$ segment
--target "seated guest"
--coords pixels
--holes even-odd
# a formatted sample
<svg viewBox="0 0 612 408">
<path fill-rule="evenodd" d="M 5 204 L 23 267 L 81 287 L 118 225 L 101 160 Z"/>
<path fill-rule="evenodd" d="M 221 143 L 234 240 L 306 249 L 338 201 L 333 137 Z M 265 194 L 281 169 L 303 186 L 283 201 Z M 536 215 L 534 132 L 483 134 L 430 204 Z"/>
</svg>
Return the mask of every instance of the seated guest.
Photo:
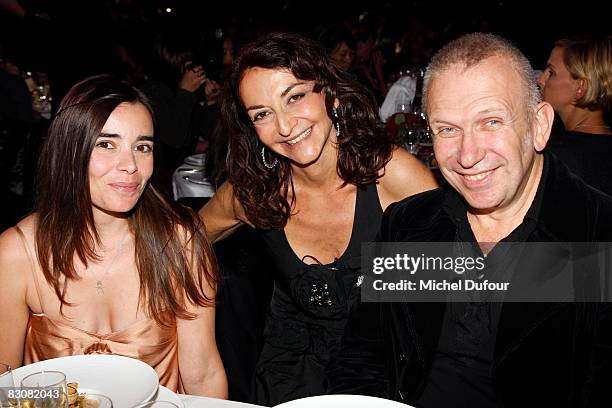
<svg viewBox="0 0 612 408">
<path fill-rule="evenodd" d="M 72 87 L 63 100 L 51 125 L 38 167 L 36 211 L 0 235 L 0 360 L 15 367 L 51 358 L 80 354 L 118 354 L 142 360 L 156 369 L 161 384 L 174 391 L 225 398 L 227 393 L 226 376 L 215 344 L 214 307 L 217 273 L 211 248 L 198 217 L 192 212 L 167 201 L 149 182 L 153 169 L 154 131 L 150 106 L 145 96 L 132 86 L 108 76 L 97 76 L 86 79 Z"/>
<path fill-rule="evenodd" d="M 275 405 L 289 400 L 325 393 L 324 370 L 330 354 L 339 343 L 350 306 L 358 293 L 357 283 L 361 243 L 373 240 L 378 229 L 383 209 L 404 197 L 435 187 L 435 181 L 424 165 L 406 151 L 393 145 L 379 123 L 376 106 L 366 90 L 332 62 L 320 44 L 291 33 L 272 33 L 252 42 L 241 50 L 224 85 L 222 116 L 229 137 L 228 179 L 200 212 L 211 240 L 216 241 L 228 236 L 242 226 L 254 227 L 261 237 L 274 265 L 274 289 L 265 327 L 263 348 L 255 373 L 255 402 L 264 405 Z"/>
<path fill-rule="evenodd" d="M 379 241 L 410 242 L 451 242 L 457 250 L 469 247 L 490 259 L 503 251 L 501 242 L 587 242 L 610 241 L 612 237 L 612 199 L 587 185 L 551 155 L 541 153 L 547 143 L 554 114 L 551 104 L 541 101 L 532 68 L 524 55 L 505 39 L 489 34 L 476 33 L 463 36 L 446 45 L 434 56 L 425 73 L 423 105 L 434 136 L 434 149 L 441 171 L 449 186 L 413 196 L 388 207 L 383 217 Z M 447 302 L 431 303 L 358 303 L 350 315 L 343 341 L 329 367 L 328 374 L 332 392 L 376 395 L 400 400 L 419 407 L 559 407 L 608 406 L 611 400 L 612 358 L 612 316 L 607 303 L 537 303 L 472 301 L 460 303 Z M 526 279 L 532 284 L 549 280 L 551 270 L 540 270 L 524 278 L 518 270 L 512 278 Z"/>
<path fill-rule="evenodd" d="M 605 122 L 605 113 L 612 111 L 612 36 L 601 36 L 558 40 L 552 50 L 545 69 L 538 79 L 543 95 L 543 99 L 551 104 L 563 123 L 566 131 L 553 136 L 548 148 L 561 159 L 575 173 L 581 177 L 589 184 L 607 193 L 612 195 L 612 142 L 610 124 Z"/>
</svg>

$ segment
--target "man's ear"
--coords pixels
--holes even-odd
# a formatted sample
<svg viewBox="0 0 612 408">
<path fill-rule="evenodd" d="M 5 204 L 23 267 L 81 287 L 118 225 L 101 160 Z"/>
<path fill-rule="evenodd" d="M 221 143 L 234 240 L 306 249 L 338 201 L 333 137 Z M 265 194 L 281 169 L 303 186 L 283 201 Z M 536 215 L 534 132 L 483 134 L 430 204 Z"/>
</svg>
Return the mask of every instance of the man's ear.
<svg viewBox="0 0 612 408">
<path fill-rule="evenodd" d="M 534 149 L 540 153 L 545 148 L 550 136 L 551 131 L 554 118 L 554 111 L 551 105 L 546 102 L 541 102 L 536 107 L 534 114 L 534 119 L 532 124 L 533 140 Z"/>
</svg>

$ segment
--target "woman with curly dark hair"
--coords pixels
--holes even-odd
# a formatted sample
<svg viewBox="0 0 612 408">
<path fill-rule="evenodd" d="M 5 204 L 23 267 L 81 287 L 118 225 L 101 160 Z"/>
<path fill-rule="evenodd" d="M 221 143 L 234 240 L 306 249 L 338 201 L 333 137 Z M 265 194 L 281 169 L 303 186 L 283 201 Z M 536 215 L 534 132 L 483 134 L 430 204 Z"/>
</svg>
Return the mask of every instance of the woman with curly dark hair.
<svg viewBox="0 0 612 408">
<path fill-rule="evenodd" d="M 275 288 L 265 328 L 265 343 L 256 369 L 255 400 L 263 405 L 274 405 L 288 400 L 325 393 L 324 369 L 342 334 L 350 305 L 357 299 L 360 282 L 358 275 L 361 242 L 374 241 L 383 211 L 389 204 L 410 195 L 436 187 L 434 178 L 420 162 L 404 150 L 394 146 L 380 124 L 373 96 L 334 64 L 318 43 L 291 33 L 271 33 L 248 45 L 241 51 L 225 84 L 222 116 L 229 135 L 228 180 L 200 212 L 213 242 L 228 235 L 244 223 L 259 229 L 276 266 Z"/>
<path fill-rule="evenodd" d="M 212 248 L 204 233 L 200 218 L 194 213 L 167 200 L 150 182 L 153 166 L 154 132 L 151 109 L 147 98 L 133 86 L 106 75 L 87 78 L 73 86 L 63 99 L 52 123 L 39 161 L 35 212 L 0 236 L 0 359 L 14 367 L 52 358 L 81 354 L 116 354 L 139 359 L 155 368 L 162 385 L 176 391 L 222 398 L 228 396 L 225 373 L 215 342 L 214 308 L 217 270 Z"/>
</svg>

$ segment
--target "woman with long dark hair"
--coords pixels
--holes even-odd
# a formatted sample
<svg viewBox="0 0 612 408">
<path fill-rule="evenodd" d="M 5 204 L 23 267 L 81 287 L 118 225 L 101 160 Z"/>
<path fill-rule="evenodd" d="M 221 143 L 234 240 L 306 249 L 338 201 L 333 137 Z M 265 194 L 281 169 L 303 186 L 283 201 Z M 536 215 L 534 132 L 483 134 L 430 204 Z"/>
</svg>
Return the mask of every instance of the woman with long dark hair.
<svg viewBox="0 0 612 408">
<path fill-rule="evenodd" d="M 35 212 L 0 235 L 0 359 L 15 367 L 50 358 L 79 354 L 118 354 L 140 359 L 156 369 L 161 384 L 175 391 L 221 397 L 227 394 L 226 378 L 215 343 L 214 308 L 217 273 L 214 256 L 197 215 L 168 201 L 149 182 L 153 169 L 154 130 L 151 109 L 146 97 L 134 87 L 108 76 L 97 76 L 86 79 L 72 87 L 63 100 L 53 121 L 39 161 Z"/>
<path fill-rule="evenodd" d="M 358 297 L 360 281 L 358 272 L 361 242 L 374 241 L 383 211 L 390 203 L 436 186 L 433 177 L 421 163 L 407 152 L 393 145 L 379 122 L 375 101 L 369 92 L 337 67 L 318 43 L 294 34 L 274 33 L 263 37 L 242 49 L 225 84 L 222 115 L 229 137 L 228 180 L 200 212 L 207 227 L 207 233 L 213 241 L 227 236 L 240 226 L 246 224 L 258 229 L 275 263 L 275 287 L 265 329 L 265 342 L 256 371 L 255 401 L 265 405 L 273 405 L 292 399 L 325 393 L 324 368 L 341 337 L 350 305 Z"/>
</svg>

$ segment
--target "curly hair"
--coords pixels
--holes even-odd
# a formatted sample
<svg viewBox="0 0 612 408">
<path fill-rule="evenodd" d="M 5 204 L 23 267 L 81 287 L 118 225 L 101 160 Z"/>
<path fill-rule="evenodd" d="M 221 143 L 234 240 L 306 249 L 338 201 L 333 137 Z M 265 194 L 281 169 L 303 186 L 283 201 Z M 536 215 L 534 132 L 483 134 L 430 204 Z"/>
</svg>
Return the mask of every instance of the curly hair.
<svg viewBox="0 0 612 408">
<path fill-rule="evenodd" d="M 224 96 L 221 108 L 223 123 L 229 135 L 228 175 L 237 198 L 241 203 L 250 222 L 260 229 L 279 229 L 285 226 L 291 213 L 292 205 L 288 200 L 288 192 L 293 189 L 291 164 L 287 158 L 271 153 L 279 162 L 272 170 L 265 167 L 260 157 L 260 144 L 254 127 L 246 112 L 239 94 L 239 84 L 248 69 L 256 67 L 270 69 L 287 70 L 300 80 L 314 81 L 314 92 L 324 92 L 327 114 L 341 130 L 337 143 L 338 150 L 337 173 L 344 183 L 362 187 L 377 181 L 390 158 L 394 147 L 390 137 L 385 131 L 380 121 L 374 96 L 362 85 L 335 66 L 322 46 L 315 41 L 293 33 L 280 32 L 268 34 L 245 46 L 240 52 L 224 85 Z M 334 102 L 338 98 L 338 120 L 332 114 Z"/>
</svg>

